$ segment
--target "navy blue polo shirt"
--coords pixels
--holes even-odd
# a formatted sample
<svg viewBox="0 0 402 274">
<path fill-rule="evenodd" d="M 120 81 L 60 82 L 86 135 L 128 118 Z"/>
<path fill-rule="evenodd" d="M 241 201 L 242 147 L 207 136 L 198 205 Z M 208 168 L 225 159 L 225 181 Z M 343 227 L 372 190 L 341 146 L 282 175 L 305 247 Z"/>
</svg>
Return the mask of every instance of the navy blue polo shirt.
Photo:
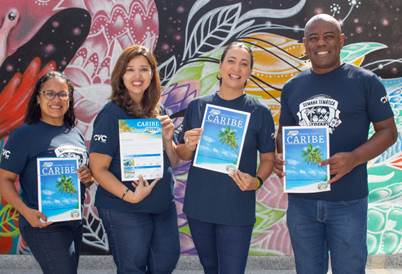
<svg viewBox="0 0 402 274">
<path fill-rule="evenodd" d="M 330 127 L 330 155 L 340 152 L 350 152 L 367 142 L 370 123 L 382 121 L 394 116 L 387 98 L 385 88 L 375 74 L 349 64 L 343 64 L 336 69 L 326 74 L 316 74 L 311 70 L 306 70 L 290 80 L 284 87 L 281 98 L 281 108 L 280 125 L 285 126 L 293 126 L 297 125 L 306 126 L 321 125 Z M 362 163 L 331 186 L 331 191 L 327 192 L 303 194 L 288 194 L 293 196 L 332 201 L 352 200 L 366 197 L 368 194 L 367 165 Z"/>
<path fill-rule="evenodd" d="M 200 220 L 206 222 L 231 225 L 250 225 L 255 223 L 255 206 L 256 202 L 255 191 L 241 191 L 232 179 L 226 174 L 216 172 L 191 166 L 189 171 L 186 188 L 184 204 L 184 212 L 188 217 Z M 262 104 L 255 98 L 245 94 L 233 100 L 225 100 L 221 98 L 216 94 L 198 98 L 191 102 L 188 107 L 184 118 L 182 131 L 179 136 L 179 142 L 183 143 L 184 132 L 193 128 L 197 128 L 201 126 L 206 104 L 210 104 L 247 112 L 251 114 L 239 166 L 240 171 L 248 173 L 252 176 L 256 175 L 258 152 L 265 153 L 274 151 L 275 146 L 274 133 L 275 131 L 273 118 L 268 108 Z"/>
<path fill-rule="evenodd" d="M 10 135 L 3 149 L 0 168 L 10 171 L 19 175 L 22 200 L 26 203 L 28 207 L 38 209 L 38 194 L 37 171 L 37 158 L 56 157 L 76 157 L 79 161 L 79 166 L 87 165 L 88 157 L 84 140 L 78 129 L 76 128 L 69 129 L 65 126 L 54 126 L 40 121 L 33 124 L 25 124 L 13 131 Z M 81 194 L 83 199 L 85 192 L 81 183 Z"/>
<path fill-rule="evenodd" d="M 136 212 L 159 213 L 168 209 L 172 206 L 173 200 L 173 178 L 171 165 L 168 157 L 164 151 L 164 170 L 163 177 L 154 187 L 150 195 L 140 202 L 136 204 L 132 204 L 123 200 L 104 189 L 100 184 L 97 190 L 95 201 L 95 205 L 100 208 L 120 210 L 126 212 Z M 90 147 L 90 153 L 94 152 L 108 155 L 113 158 L 108 169 L 117 179 L 121 181 L 120 155 L 118 119 L 131 119 L 136 118 L 128 114 L 114 102 L 108 102 L 95 119 L 93 130 L 93 134 Z M 121 182 L 133 191 L 132 181 Z"/>
</svg>

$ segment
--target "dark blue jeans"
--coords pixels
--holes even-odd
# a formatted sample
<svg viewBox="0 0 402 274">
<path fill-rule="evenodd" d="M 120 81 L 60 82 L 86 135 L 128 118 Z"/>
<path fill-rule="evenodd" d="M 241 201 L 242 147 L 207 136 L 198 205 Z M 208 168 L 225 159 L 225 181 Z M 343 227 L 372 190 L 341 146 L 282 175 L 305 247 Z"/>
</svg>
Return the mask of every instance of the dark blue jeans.
<svg viewBox="0 0 402 274">
<path fill-rule="evenodd" d="M 205 273 L 206 274 L 244 274 L 247 262 L 248 254 L 253 226 L 254 225 L 238 226 L 216 224 L 204 222 L 194 219 L 188 218 L 188 222 L 190 227 L 192 237 Z"/>
<path fill-rule="evenodd" d="M 367 198 L 349 201 L 343 201 L 333 202 L 317 200 L 312 200 L 294 197 L 289 196 L 287 216 L 287 222 L 290 234 L 291 241 L 295 256 L 297 274 L 326 274 L 328 269 L 328 258 L 331 258 L 332 274 L 364 274 L 367 257 L 367 214 L 368 202 Z"/>
<path fill-rule="evenodd" d="M 116 265 L 118 274 L 142 274 L 146 273 L 159 274 L 169 274 L 173 272 L 177 263 L 180 253 L 180 248 L 178 232 L 177 215 L 174 203 L 172 203 L 172 207 L 168 210 L 159 214 L 141 213 L 137 213 L 133 212 L 129 213 L 116 210 L 98 208 L 99 214 L 107 233 L 111 251 Z"/>
<path fill-rule="evenodd" d="M 33 255 L 38 262 L 44 274 L 77 274 L 79 255 L 82 239 L 82 225 L 81 221 L 75 221 L 55 223 L 45 228 L 34 228 L 26 221 L 24 217 L 20 215 L 20 221 L 19 226 L 22 237 L 28 245 Z"/>
</svg>

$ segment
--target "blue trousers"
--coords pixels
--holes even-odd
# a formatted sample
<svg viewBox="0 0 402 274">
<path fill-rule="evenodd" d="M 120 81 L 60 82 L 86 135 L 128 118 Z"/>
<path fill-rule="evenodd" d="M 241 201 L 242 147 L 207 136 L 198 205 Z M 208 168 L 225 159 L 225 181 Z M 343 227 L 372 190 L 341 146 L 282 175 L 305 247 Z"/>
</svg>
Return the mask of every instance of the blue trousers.
<svg viewBox="0 0 402 274">
<path fill-rule="evenodd" d="M 287 222 L 290 234 L 291 241 L 295 256 L 297 274 L 326 274 L 328 269 L 328 258 L 331 258 L 332 274 L 364 274 L 367 257 L 367 214 L 368 202 L 367 198 L 349 201 L 341 201 L 335 202 L 316 200 L 312 200 L 289 196 L 289 201 L 287 215 Z"/>
<path fill-rule="evenodd" d="M 188 217 L 188 222 L 190 227 L 191 235 L 198 253 L 199 258 L 204 270 L 205 274 L 244 274 L 247 262 L 249 248 L 250 244 L 253 225 L 239 226 L 217 224 L 209 223 L 194 219 Z"/>
<path fill-rule="evenodd" d="M 132 212 L 128 213 L 117 210 L 98 208 L 99 213 L 107 233 L 111 251 L 116 265 L 118 274 L 142 274 L 146 273 L 159 274 L 169 274 L 173 272 L 177 263 L 180 253 L 180 248 L 178 232 L 177 215 L 173 201 L 171 208 L 166 211 L 159 214 L 141 213 Z"/>
<path fill-rule="evenodd" d="M 75 221 L 55 223 L 45 228 L 32 228 L 22 215 L 20 217 L 19 227 L 22 236 L 28 245 L 33 255 L 38 262 L 44 274 L 76 274 L 77 272 L 79 258 L 79 254 L 82 241 L 82 225 L 81 221 Z"/>
</svg>

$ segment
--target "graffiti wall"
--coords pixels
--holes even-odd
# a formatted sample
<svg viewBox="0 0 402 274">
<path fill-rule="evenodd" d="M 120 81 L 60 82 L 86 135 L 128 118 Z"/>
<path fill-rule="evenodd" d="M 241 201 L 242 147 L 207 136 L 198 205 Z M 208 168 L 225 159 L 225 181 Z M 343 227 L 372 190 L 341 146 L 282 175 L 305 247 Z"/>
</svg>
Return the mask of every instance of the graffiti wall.
<svg viewBox="0 0 402 274">
<path fill-rule="evenodd" d="M 212 93 L 217 90 L 218 61 L 222 51 L 221 47 L 234 40 L 242 41 L 253 49 L 256 64 L 245 91 L 257 97 L 270 108 L 277 123 L 281 90 L 288 79 L 309 67 L 301 41 L 304 24 L 312 15 L 323 12 L 333 15 L 342 22 L 347 41 L 341 53 L 342 61 L 352 63 L 377 73 L 381 77 L 394 111 L 399 131 L 402 125 L 402 61 L 401 4 L 399 0 L 366 1 L 360 0 L 333 0 L 329 1 L 305 0 L 257 0 L 243 1 L 221 0 L 217 1 L 201 0 L 176 1 L 162 0 L 122 0 L 118 1 L 98 0 L 1 0 L 0 29 L 0 148 L 4 145 L 11 130 L 21 125 L 29 96 L 36 79 L 48 70 L 55 69 L 63 71 L 71 78 L 76 88 L 75 97 L 75 107 L 79 128 L 89 142 L 95 116 L 107 101 L 110 94 L 110 74 L 118 56 L 125 47 L 136 42 L 156 50 L 163 87 L 162 101 L 179 128 L 187 104 L 196 97 Z M 400 132 L 397 143 L 380 156 L 369 163 L 369 190 L 368 245 L 370 254 L 391 254 L 402 253 L 402 138 Z M 277 177 L 271 176 L 257 194 L 257 221 L 254 229 L 250 252 L 254 255 L 287 255 L 292 253 L 284 216 L 286 211 L 287 198 Z M 106 254 L 109 248 L 107 239 L 94 204 L 95 184 L 87 192 L 84 208 L 84 254 Z M 18 228 L 18 213 L 2 198 L 0 208 L 0 253 L 28 253 L 29 249 L 20 236 Z M 182 211 L 182 205 L 189 162 L 181 162 L 175 171 L 176 184 L 174 192 L 179 215 L 182 254 L 196 254 L 186 219 Z"/>
</svg>

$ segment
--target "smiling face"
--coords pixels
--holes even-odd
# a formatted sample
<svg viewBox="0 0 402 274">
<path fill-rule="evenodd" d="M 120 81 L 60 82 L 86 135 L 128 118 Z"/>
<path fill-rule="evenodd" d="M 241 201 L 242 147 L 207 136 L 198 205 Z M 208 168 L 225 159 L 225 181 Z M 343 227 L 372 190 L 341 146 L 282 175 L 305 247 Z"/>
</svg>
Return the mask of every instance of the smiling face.
<svg viewBox="0 0 402 274">
<path fill-rule="evenodd" d="M 341 33 L 339 25 L 332 20 L 318 19 L 306 25 L 305 34 L 304 39 L 303 39 L 307 55 L 311 61 L 313 70 L 316 74 L 321 74 L 329 72 L 339 67 L 341 63 L 340 58 L 340 51 L 344 44 L 345 37 L 343 33 Z"/>
<path fill-rule="evenodd" d="M 50 79 L 43 83 L 40 90 L 39 95 L 37 95 L 37 101 L 40 107 L 41 112 L 41 116 L 40 120 L 46 123 L 53 125 L 59 126 L 64 124 L 64 116 L 67 111 L 69 107 L 69 88 L 67 83 L 64 79 L 57 77 Z M 61 95 L 67 93 L 68 95 L 67 97 L 59 96 L 55 96 L 51 99 L 45 94 L 51 94 L 52 92 Z"/>
<path fill-rule="evenodd" d="M 227 51 L 226 55 L 222 61 L 220 65 L 221 86 L 221 90 L 231 89 L 237 91 L 243 91 L 245 84 L 251 73 L 251 57 L 249 52 L 245 48 L 234 46 Z"/>
<path fill-rule="evenodd" d="M 152 76 L 152 71 L 151 66 L 145 56 L 139 55 L 129 61 L 127 65 L 126 69 L 123 75 L 123 82 L 132 100 L 137 103 L 141 103 L 141 101 L 145 91 L 149 86 L 151 82 Z"/>
</svg>

